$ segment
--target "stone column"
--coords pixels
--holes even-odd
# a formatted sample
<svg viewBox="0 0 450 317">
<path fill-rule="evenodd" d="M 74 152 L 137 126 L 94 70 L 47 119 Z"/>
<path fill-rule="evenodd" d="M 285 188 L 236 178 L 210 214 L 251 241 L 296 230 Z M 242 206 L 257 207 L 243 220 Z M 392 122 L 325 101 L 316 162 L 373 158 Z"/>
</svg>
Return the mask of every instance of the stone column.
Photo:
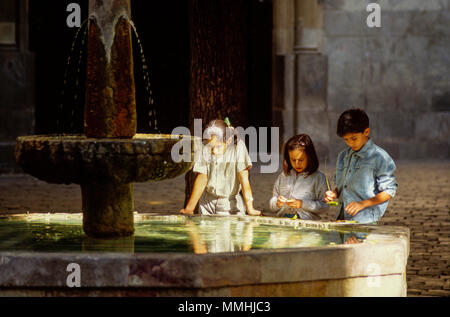
<svg viewBox="0 0 450 317">
<path fill-rule="evenodd" d="M 307 50 L 320 51 L 322 43 L 323 23 L 323 8 L 319 5 L 318 0 L 295 0 L 295 40 L 294 45 L 296 51 Z"/>
<path fill-rule="evenodd" d="M 136 134 L 136 108 L 131 33 L 129 21 L 130 17 L 130 0 L 104 0 L 102 1 L 89 1 L 89 19 L 87 65 L 85 121 L 85 136 L 98 138 L 103 137 L 111 138 L 132 137 Z"/>
<path fill-rule="evenodd" d="M 90 0 L 89 5 L 89 20 L 87 66 L 85 120 L 85 133 L 88 138 L 132 138 L 136 133 L 136 110 L 132 47 L 130 24 L 130 0 L 104 0 L 100 1 Z M 90 183 L 81 185 L 83 205 L 83 227 L 86 234 L 95 237 L 114 237 L 131 235 L 134 231 L 132 183 L 123 184 L 118 182 L 108 183 Z"/>
<path fill-rule="evenodd" d="M 328 117 L 327 96 L 328 70 L 327 57 L 321 53 L 323 28 L 323 10 L 318 0 L 295 0 L 295 39 L 294 43 L 295 63 L 295 134 L 306 133 L 313 139 L 318 156 L 322 162 L 328 154 L 329 136 L 330 121 Z"/>
<path fill-rule="evenodd" d="M 273 121 L 273 125 L 280 127 L 280 151 L 283 142 L 293 135 L 294 131 L 296 117 L 294 113 L 295 88 L 294 84 L 295 72 L 294 40 L 295 32 L 295 0 L 273 0 L 273 7 L 273 93 L 273 109 L 272 113 Z"/>
<path fill-rule="evenodd" d="M 108 183 L 95 183 L 81 184 L 82 196 L 83 218 L 83 230 L 88 236 L 95 237 L 111 237 L 128 236 L 134 234 L 133 199 L 133 190 L 132 184 L 123 184 L 110 182 Z"/>
</svg>

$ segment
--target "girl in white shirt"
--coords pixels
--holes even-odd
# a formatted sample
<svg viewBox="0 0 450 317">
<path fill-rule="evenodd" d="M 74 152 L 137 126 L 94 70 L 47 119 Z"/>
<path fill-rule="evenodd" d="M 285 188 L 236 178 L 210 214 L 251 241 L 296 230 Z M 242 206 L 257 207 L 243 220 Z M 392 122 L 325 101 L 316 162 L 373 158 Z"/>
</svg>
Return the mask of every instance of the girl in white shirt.
<svg viewBox="0 0 450 317">
<path fill-rule="evenodd" d="M 261 212 L 253 208 L 253 197 L 249 179 L 249 170 L 252 165 L 247 149 L 243 140 L 237 138 L 233 128 L 228 126 L 223 120 L 213 120 L 207 126 L 204 132 L 205 144 L 202 149 L 200 158 L 196 158 L 196 162 L 194 163 L 193 172 L 198 173 L 195 180 L 191 196 L 185 208 L 179 211 L 183 214 L 193 214 L 197 201 L 199 204 L 199 210 L 200 214 L 209 215 L 222 215 L 239 214 L 243 215 L 246 213 L 253 216 L 261 215 Z M 241 188 L 243 196 L 240 193 Z"/>
</svg>

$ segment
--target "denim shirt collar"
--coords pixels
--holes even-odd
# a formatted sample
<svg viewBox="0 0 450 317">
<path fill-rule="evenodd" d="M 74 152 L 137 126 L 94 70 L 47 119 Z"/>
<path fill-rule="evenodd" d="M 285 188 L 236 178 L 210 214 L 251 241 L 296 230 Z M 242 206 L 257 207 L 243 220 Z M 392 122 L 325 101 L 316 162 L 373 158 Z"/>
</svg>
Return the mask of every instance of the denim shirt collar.
<svg viewBox="0 0 450 317">
<path fill-rule="evenodd" d="M 373 147 L 373 142 L 371 138 L 369 138 L 367 142 L 364 145 L 359 151 L 355 151 L 351 149 L 347 152 L 346 157 L 349 157 L 354 154 L 357 156 L 359 156 L 361 158 L 365 158 L 370 149 Z"/>
</svg>

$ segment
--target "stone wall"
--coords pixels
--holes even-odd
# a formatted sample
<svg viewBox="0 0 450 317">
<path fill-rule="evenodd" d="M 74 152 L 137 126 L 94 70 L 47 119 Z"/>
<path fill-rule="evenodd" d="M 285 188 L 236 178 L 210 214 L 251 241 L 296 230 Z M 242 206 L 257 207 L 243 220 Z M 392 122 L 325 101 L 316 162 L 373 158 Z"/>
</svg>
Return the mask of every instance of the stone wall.
<svg viewBox="0 0 450 317">
<path fill-rule="evenodd" d="M 0 173 L 18 171 L 18 167 L 14 161 L 14 152 L 15 140 L 17 136 L 32 134 L 34 129 L 34 55 L 28 51 L 28 27 L 26 9 L 26 0 L 9 0 L 2 3 L 3 13 L 0 17 L 0 23 L 9 26 L 8 32 L 0 32 Z"/>
<path fill-rule="evenodd" d="M 336 126 L 339 115 L 348 108 L 357 107 L 364 109 L 370 117 L 373 141 L 388 151 L 394 159 L 450 159 L 450 84 L 448 75 L 450 66 L 450 0 L 382 0 L 378 1 L 344 0 L 275 0 L 273 4 L 289 2 L 296 9 L 288 12 L 295 15 L 291 40 L 294 44 L 292 51 L 275 49 L 274 80 L 283 79 L 283 85 L 274 84 L 275 96 L 279 95 L 282 88 L 283 98 L 277 97 L 274 112 L 274 124 L 283 126 L 282 141 L 297 133 L 307 133 L 312 137 L 322 162 L 326 154 L 331 162 L 346 145 L 336 134 Z M 371 2 L 378 2 L 381 7 L 381 28 L 369 28 L 366 23 L 367 16 L 366 5 Z"/>
<path fill-rule="evenodd" d="M 324 34 L 322 51 L 328 58 L 328 89 L 327 93 L 330 140 L 330 155 L 334 157 L 344 145 L 335 134 L 337 120 L 341 112 L 350 107 L 360 107 L 367 112 L 371 121 L 372 136 L 375 142 L 387 150 L 394 159 L 439 158 L 450 158 L 449 128 L 450 120 L 450 83 L 448 74 L 450 70 L 450 1 L 446 0 L 392 0 L 378 1 L 328 0 L 323 2 L 324 18 Z M 381 7 L 381 28 L 369 28 L 366 24 L 366 19 L 369 13 L 366 9 L 367 2 L 378 2 Z"/>
</svg>

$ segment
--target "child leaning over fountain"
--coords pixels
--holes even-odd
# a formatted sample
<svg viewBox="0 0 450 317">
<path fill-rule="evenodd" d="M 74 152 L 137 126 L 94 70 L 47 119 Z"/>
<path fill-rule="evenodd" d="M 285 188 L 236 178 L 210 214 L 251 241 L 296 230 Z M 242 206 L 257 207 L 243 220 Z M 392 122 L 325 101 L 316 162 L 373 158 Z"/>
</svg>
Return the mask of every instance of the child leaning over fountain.
<svg viewBox="0 0 450 317">
<path fill-rule="evenodd" d="M 305 220 L 315 220 L 320 219 L 319 213 L 325 211 L 328 207 L 327 203 L 323 200 L 327 188 L 325 175 L 318 170 L 319 162 L 312 141 L 308 135 L 304 134 L 292 136 L 284 145 L 283 154 L 283 171 L 279 176 L 276 181 L 273 188 L 273 196 L 270 200 L 269 204 L 272 211 L 276 211 L 278 216 L 296 216 Z"/>
<path fill-rule="evenodd" d="M 339 153 L 336 164 L 335 182 L 337 186 L 332 192 L 327 190 L 325 200 L 330 202 L 338 197 L 337 220 L 353 220 L 359 223 L 375 223 L 384 215 L 389 201 L 395 194 L 398 186 L 394 175 L 395 163 L 386 151 L 374 144 L 370 136 L 369 119 L 366 113 L 360 109 L 351 109 L 342 113 L 338 120 L 337 133 L 347 144 L 348 148 Z"/>
<path fill-rule="evenodd" d="M 200 214 L 214 215 L 245 214 L 246 210 L 249 215 L 258 216 L 261 212 L 253 208 L 253 200 L 251 188 L 249 181 L 249 170 L 252 166 L 251 160 L 244 142 L 238 138 L 233 128 L 228 126 L 223 120 L 213 120 L 207 126 L 204 132 L 205 145 L 196 157 L 193 172 L 199 173 L 196 177 L 190 198 L 185 208 L 180 210 L 180 213 L 187 214 L 193 214 L 197 201 L 199 204 L 199 210 Z M 240 195 L 241 187 L 244 198 Z"/>
</svg>

